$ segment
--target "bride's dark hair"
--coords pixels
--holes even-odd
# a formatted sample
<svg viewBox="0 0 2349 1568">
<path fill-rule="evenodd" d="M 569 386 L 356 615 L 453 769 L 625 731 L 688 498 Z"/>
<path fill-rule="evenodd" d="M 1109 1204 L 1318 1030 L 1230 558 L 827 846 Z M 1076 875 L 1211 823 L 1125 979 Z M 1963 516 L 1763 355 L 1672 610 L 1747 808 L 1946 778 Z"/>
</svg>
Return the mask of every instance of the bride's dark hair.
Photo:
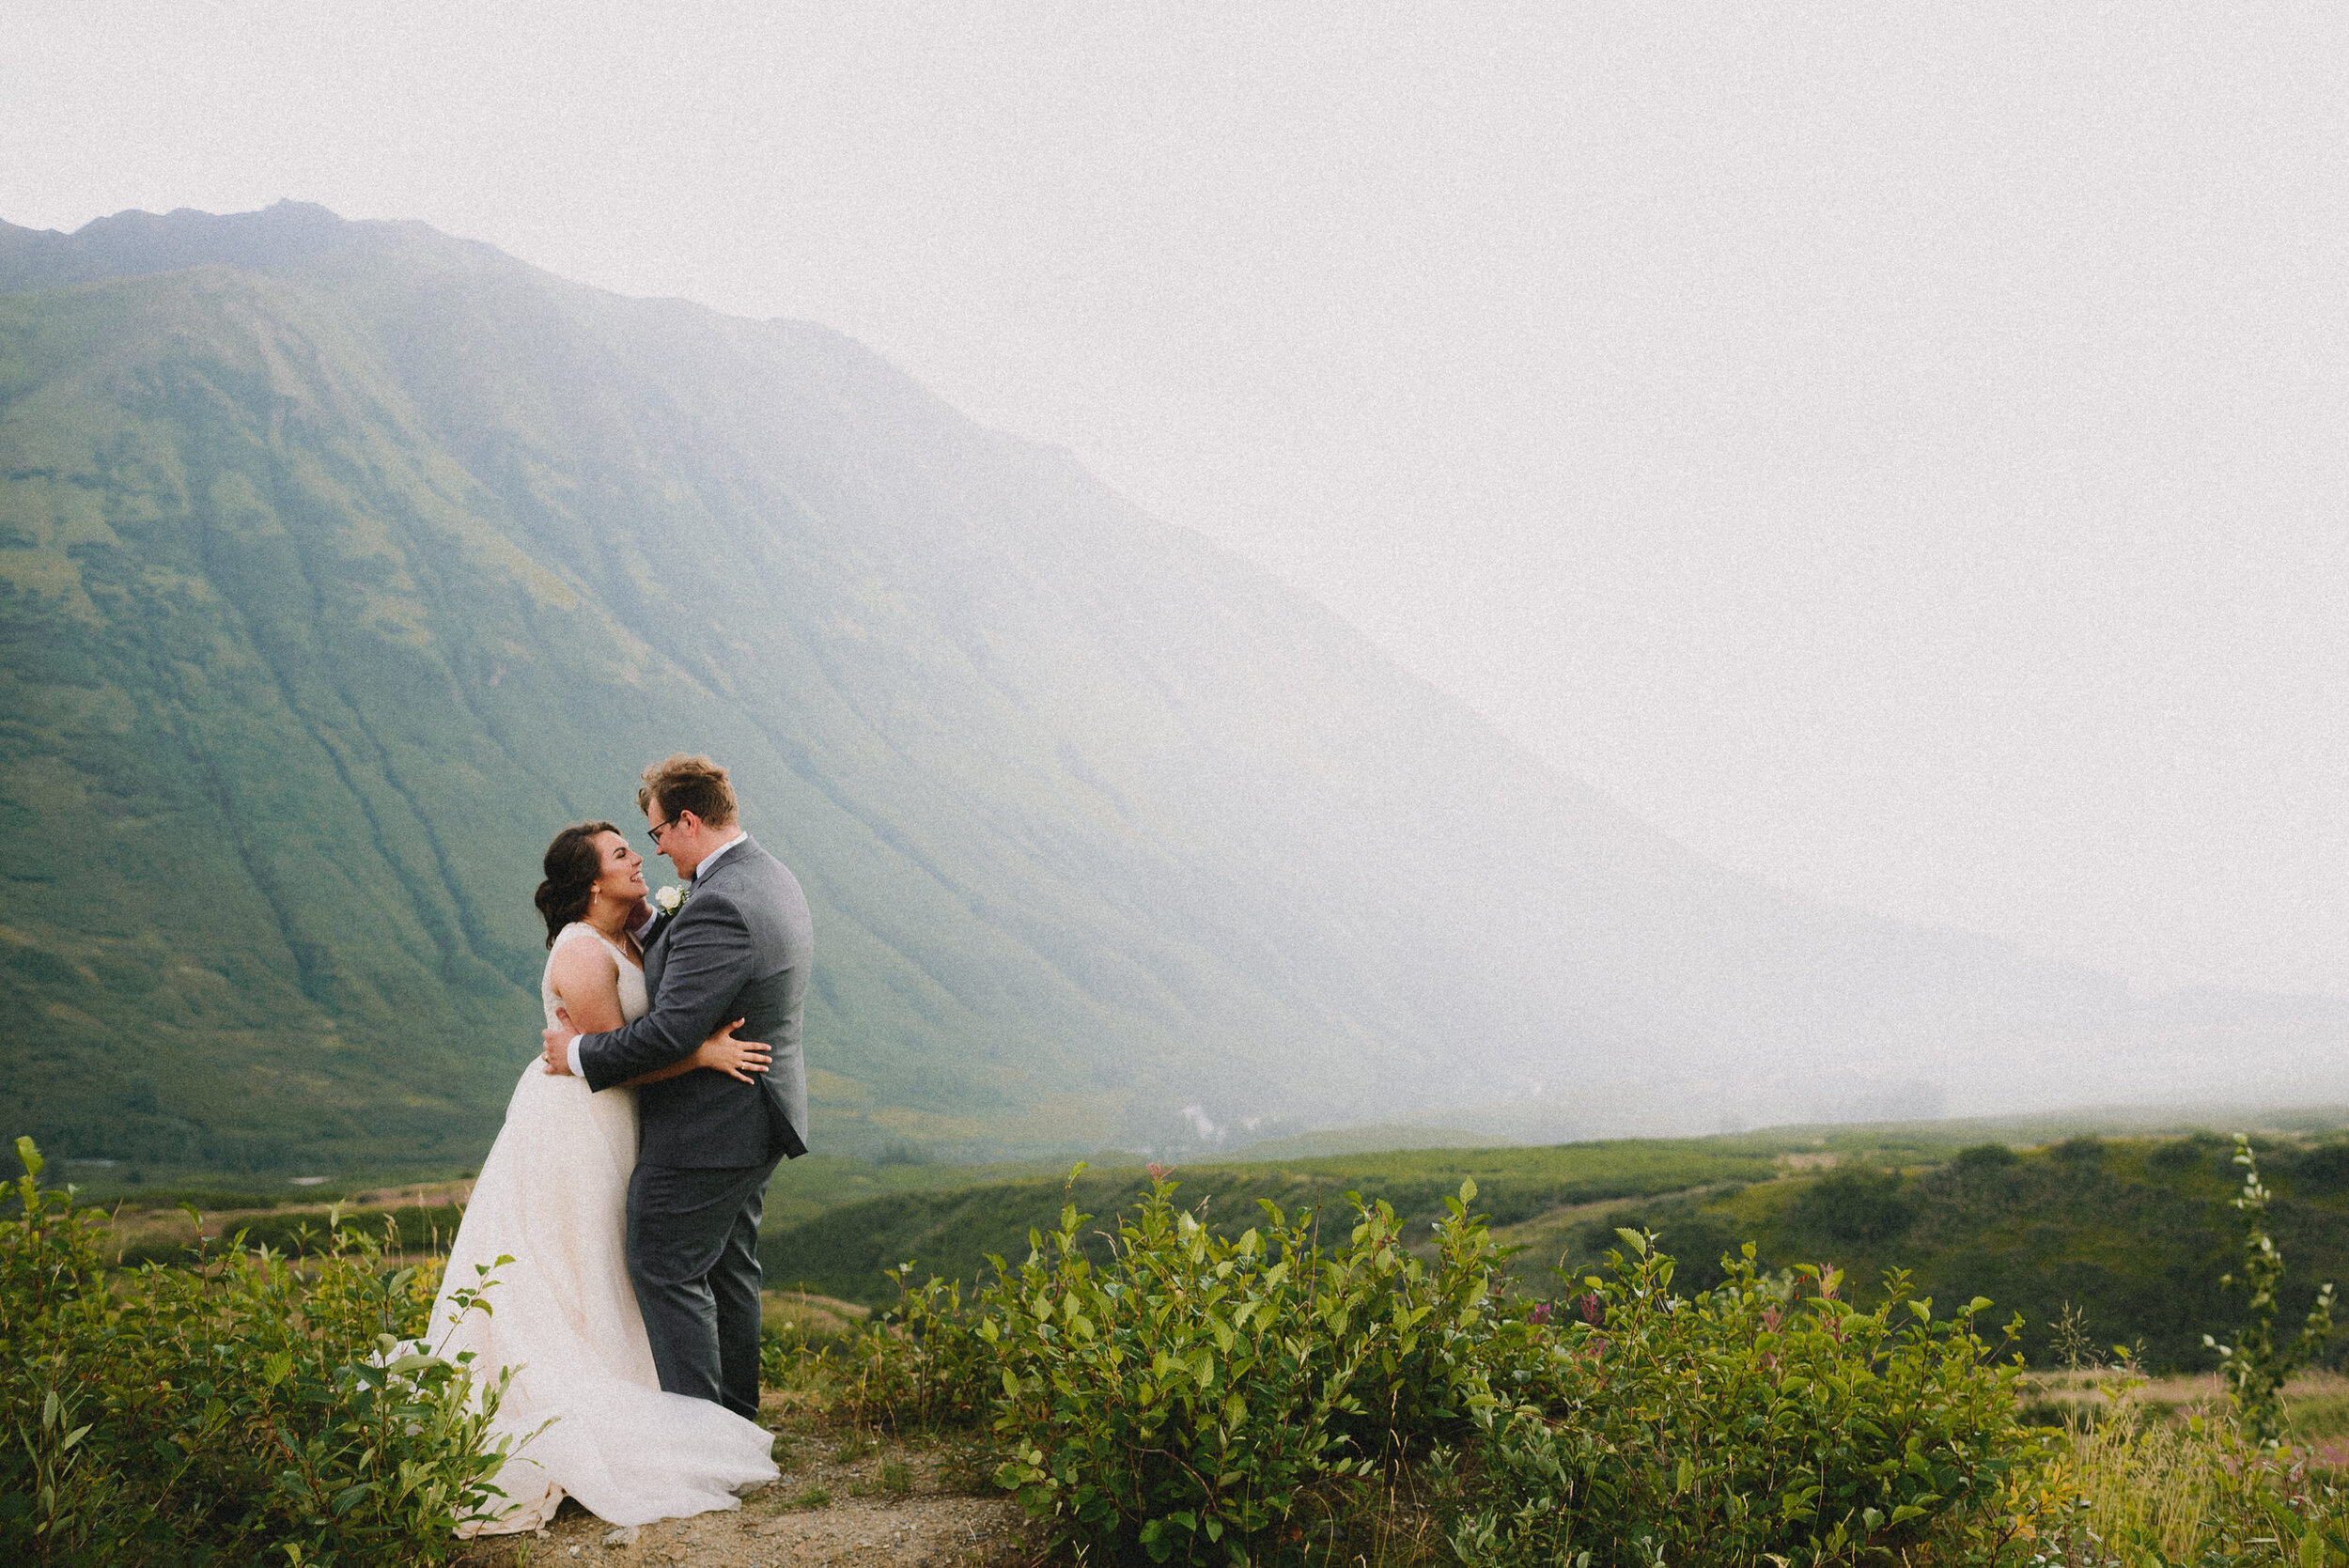
<svg viewBox="0 0 2349 1568">
<path fill-rule="evenodd" d="M 535 893 L 535 902 L 547 925 L 547 945 L 551 949 L 556 937 L 568 924 L 583 919 L 591 905 L 594 886 L 600 874 L 601 855 L 595 843 L 598 834 L 620 831 L 608 821 L 587 821 L 559 831 L 547 848 L 543 862 L 544 878 Z"/>
</svg>

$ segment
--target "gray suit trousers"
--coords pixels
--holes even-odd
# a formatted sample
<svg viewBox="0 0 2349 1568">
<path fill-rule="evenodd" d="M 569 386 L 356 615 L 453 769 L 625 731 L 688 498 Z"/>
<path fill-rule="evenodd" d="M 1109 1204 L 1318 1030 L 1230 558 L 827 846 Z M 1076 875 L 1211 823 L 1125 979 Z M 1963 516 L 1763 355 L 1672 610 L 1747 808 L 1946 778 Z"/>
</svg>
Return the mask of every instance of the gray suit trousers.
<svg viewBox="0 0 2349 1568">
<path fill-rule="evenodd" d="M 765 1188 L 780 1156 L 755 1166 L 737 1168 L 680 1168 L 638 1163 L 630 1179 L 627 1208 L 629 1269 L 662 1389 L 718 1403 L 747 1419 L 755 1419 L 759 1400 L 760 1272 L 755 1251 Z"/>
</svg>

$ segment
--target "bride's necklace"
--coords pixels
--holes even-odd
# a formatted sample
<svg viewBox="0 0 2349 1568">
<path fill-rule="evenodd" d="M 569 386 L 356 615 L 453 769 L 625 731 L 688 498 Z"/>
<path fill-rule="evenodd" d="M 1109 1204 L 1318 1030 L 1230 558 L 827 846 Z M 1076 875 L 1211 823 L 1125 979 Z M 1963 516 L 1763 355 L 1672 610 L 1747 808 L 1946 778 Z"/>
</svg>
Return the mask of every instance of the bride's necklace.
<svg viewBox="0 0 2349 1568">
<path fill-rule="evenodd" d="M 591 919 L 583 921 L 601 938 L 613 945 L 622 948 L 641 964 L 643 954 L 633 933 L 615 922 L 615 928 L 608 931 L 599 923 Z"/>
</svg>

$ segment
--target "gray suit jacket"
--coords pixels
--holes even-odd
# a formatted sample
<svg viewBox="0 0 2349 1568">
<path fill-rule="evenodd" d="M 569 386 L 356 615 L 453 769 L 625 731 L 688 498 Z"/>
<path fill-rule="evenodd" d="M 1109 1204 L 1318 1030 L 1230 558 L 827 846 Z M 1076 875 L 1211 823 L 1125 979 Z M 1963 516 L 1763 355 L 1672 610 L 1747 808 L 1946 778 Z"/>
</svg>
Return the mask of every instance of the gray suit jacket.
<svg viewBox="0 0 2349 1568">
<path fill-rule="evenodd" d="M 652 937 L 644 962 L 651 1009 L 621 1030 L 584 1036 L 579 1043 L 579 1063 L 591 1089 L 600 1091 L 684 1059 L 717 1027 L 738 1017 L 747 1020 L 737 1037 L 769 1044 L 771 1066 L 754 1086 L 716 1071 L 691 1071 L 639 1089 L 640 1161 L 660 1167 L 736 1168 L 761 1164 L 780 1153 L 794 1158 L 805 1152 L 806 1101 L 801 1020 L 813 961 L 812 920 L 801 888 L 788 869 L 747 837 L 698 879 L 683 908 Z"/>
</svg>

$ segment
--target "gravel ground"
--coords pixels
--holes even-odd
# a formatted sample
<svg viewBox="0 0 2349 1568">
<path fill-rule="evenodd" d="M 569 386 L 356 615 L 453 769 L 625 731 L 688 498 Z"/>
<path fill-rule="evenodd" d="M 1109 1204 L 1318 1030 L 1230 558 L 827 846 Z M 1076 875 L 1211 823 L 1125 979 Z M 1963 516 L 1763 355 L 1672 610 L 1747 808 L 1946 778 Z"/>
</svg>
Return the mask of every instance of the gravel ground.
<svg viewBox="0 0 2349 1568">
<path fill-rule="evenodd" d="M 545 1534 L 478 1541 L 457 1560 L 465 1568 L 557 1568 L 572 1562 L 694 1568 L 799 1568 L 802 1565 L 904 1565 L 909 1568 L 1029 1568 L 1040 1560 L 1040 1538 L 1011 1498 L 978 1481 L 969 1451 L 953 1445 L 869 1441 L 770 1403 L 761 1417 L 780 1431 L 776 1449 L 783 1478 L 744 1500 L 741 1509 L 617 1530 L 568 1501 Z"/>
</svg>

